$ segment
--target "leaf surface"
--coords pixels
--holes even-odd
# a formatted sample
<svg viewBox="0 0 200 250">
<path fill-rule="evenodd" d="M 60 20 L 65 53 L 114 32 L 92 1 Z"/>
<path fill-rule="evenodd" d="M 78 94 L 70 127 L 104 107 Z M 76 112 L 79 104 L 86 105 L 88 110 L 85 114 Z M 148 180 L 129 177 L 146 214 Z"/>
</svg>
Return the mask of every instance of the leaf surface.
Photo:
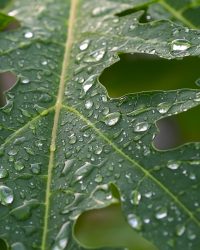
<svg viewBox="0 0 200 250">
<path fill-rule="evenodd" d="M 6 93 L 7 105 L 0 110 L 0 179 L 0 238 L 5 240 L 12 249 L 35 249 L 48 250 L 77 249 L 81 248 L 72 236 L 72 226 L 82 212 L 96 208 L 102 208 L 116 202 L 109 184 L 113 183 L 118 189 L 121 196 L 121 204 L 124 215 L 135 230 L 162 250 L 177 249 L 198 250 L 200 243 L 200 226 L 199 193 L 200 167 L 199 143 L 190 143 L 169 151 L 159 151 L 153 147 L 152 141 L 158 131 L 155 124 L 157 120 L 186 111 L 200 104 L 200 91 L 196 89 L 182 89 L 170 91 L 158 91 L 135 93 L 112 100 L 98 80 L 103 70 L 119 60 L 118 53 L 140 53 L 153 54 L 166 59 L 181 58 L 185 56 L 199 56 L 200 52 L 199 40 L 200 34 L 198 20 L 181 16 L 178 7 L 171 1 L 153 1 L 71 0 L 42 0 L 32 1 L 18 0 L 13 3 L 8 13 L 20 21 L 21 27 L 14 31 L 0 33 L 0 72 L 14 72 L 18 79 L 16 86 Z M 116 14 L 142 6 L 152 10 L 156 18 L 146 23 L 139 23 L 143 10 L 122 16 Z M 199 7 L 199 1 L 182 1 L 180 8 Z M 154 7 L 155 2 L 160 6 L 169 6 L 158 16 L 159 8 Z M 166 21 L 166 12 L 170 17 Z"/>
</svg>

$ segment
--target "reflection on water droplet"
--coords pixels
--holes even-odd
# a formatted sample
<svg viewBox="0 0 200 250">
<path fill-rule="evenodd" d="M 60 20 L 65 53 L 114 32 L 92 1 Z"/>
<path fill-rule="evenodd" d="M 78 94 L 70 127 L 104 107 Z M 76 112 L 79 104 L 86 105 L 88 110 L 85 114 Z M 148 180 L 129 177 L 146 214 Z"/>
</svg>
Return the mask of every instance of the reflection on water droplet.
<svg viewBox="0 0 200 250">
<path fill-rule="evenodd" d="M 183 52 L 190 48 L 191 46 L 190 42 L 188 40 L 184 39 L 175 39 L 177 40 L 173 40 L 172 43 L 171 47 L 173 51 L 178 52 Z"/>
<path fill-rule="evenodd" d="M 113 112 L 115 113 L 111 113 L 107 115 L 106 116 L 104 121 L 106 125 L 110 126 L 114 126 L 115 125 L 119 122 L 121 115 L 119 112 Z"/>
<path fill-rule="evenodd" d="M 69 172 L 72 167 L 75 161 L 75 159 L 70 159 L 66 161 L 65 161 L 63 170 L 62 171 L 62 175 L 66 175 L 68 172 L 68 170 Z"/>
<path fill-rule="evenodd" d="M 140 218 L 134 214 L 129 214 L 128 217 L 128 222 L 132 228 L 136 229 L 137 230 L 141 230 L 142 226 L 142 222 Z"/>
<path fill-rule="evenodd" d="M 12 203 L 14 199 L 13 193 L 12 189 L 11 189 L 8 187 L 4 185 L 0 185 L 0 203 L 3 205 L 8 205 Z"/>
<path fill-rule="evenodd" d="M 147 122 L 143 122 L 136 124 L 134 127 L 134 131 L 137 132 L 144 132 L 148 130 L 150 126 Z"/>
<path fill-rule="evenodd" d="M 163 207 L 159 209 L 156 213 L 155 217 L 158 219 L 162 219 L 166 217 L 167 215 L 167 208 Z"/>
</svg>

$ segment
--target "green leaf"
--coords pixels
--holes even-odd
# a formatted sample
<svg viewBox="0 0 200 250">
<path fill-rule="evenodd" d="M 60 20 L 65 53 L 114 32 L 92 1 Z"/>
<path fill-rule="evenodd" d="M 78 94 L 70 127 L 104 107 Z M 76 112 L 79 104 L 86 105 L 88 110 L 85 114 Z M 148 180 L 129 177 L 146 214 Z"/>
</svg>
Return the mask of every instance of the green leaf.
<svg viewBox="0 0 200 250">
<path fill-rule="evenodd" d="M 99 1 L 95 0 L 39 0 L 35 1 L 15 0 L 7 11 L 21 23 L 19 30 L 0 32 L 0 73 L 11 72 L 17 75 L 17 84 L 6 93 L 7 103 L 0 111 L 0 225 L 0 244 L 5 246 L 5 241 L 11 249 L 36 249 L 47 250 L 78 249 L 82 248 L 72 234 L 72 228 L 78 217 L 85 211 L 103 208 L 117 202 L 112 190 L 113 183 L 119 190 L 123 215 L 138 235 L 143 237 L 160 249 L 165 250 L 176 249 L 199 250 L 200 238 L 199 182 L 200 178 L 200 142 L 190 143 L 168 151 L 159 151 L 153 145 L 153 139 L 158 132 L 155 122 L 160 119 L 186 111 L 200 104 L 200 89 L 182 89 L 170 91 L 152 91 L 130 94 L 117 99 L 110 98 L 106 90 L 98 81 L 103 70 L 119 60 L 118 53 L 139 53 L 154 54 L 167 60 L 200 55 L 199 36 L 199 21 L 192 14 L 184 15 L 180 10 L 185 9 L 184 13 L 194 12 L 200 6 L 199 1 L 181 1 L 180 7 L 175 5 L 174 1 L 108 0 Z M 140 18 L 144 13 L 142 6 L 156 15 L 155 20 L 141 23 Z M 166 9 L 162 12 L 155 8 L 155 2 Z M 132 9 L 132 13 L 124 15 L 119 14 Z"/>
</svg>

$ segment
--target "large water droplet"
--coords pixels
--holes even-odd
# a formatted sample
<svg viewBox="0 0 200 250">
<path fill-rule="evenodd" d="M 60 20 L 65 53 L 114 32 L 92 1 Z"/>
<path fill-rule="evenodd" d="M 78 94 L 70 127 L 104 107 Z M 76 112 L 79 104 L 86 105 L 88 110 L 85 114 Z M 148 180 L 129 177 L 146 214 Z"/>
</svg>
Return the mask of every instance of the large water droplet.
<svg viewBox="0 0 200 250">
<path fill-rule="evenodd" d="M 143 122 L 136 124 L 134 127 L 134 131 L 137 132 L 144 132 L 148 130 L 150 126 L 147 122 Z"/>
<path fill-rule="evenodd" d="M 171 46 L 172 50 L 175 52 L 183 52 L 190 48 L 191 46 L 191 44 L 188 40 L 184 39 L 175 39 L 177 40 L 173 40 Z"/>
<path fill-rule="evenodd" d="M 104 121 L 106 125 L 111 126 L 113 126 L 117 124 L 120 119 L 121 115 L 119 112 L 113 112 L 115 113 L 111 113 L 107 115 L 106 116 Z"/>
<path fill-rule="evenodd" d="M 87 100 L 85 104 L 86 109 L 88 109 L 92 108 L 93 104 L 94 103 L 90 100 Z"/>
<path fill-rule="evenodd" d="M 8 187 L 4 185 L 0 185 L 0 203 L 3 205 L 8 205 L 12 203 L 14 199 L 13 193 L 12 189 L 11 189 Z"/>
<path fill-rule="evenodd" d="M 128 222 L 132 228 L 136 229 L 137 230 L 141 230 L 142 226 L 142 222 L 140 218 L 134 214 L 129 214 L 128 217 Z"/>
</svg>

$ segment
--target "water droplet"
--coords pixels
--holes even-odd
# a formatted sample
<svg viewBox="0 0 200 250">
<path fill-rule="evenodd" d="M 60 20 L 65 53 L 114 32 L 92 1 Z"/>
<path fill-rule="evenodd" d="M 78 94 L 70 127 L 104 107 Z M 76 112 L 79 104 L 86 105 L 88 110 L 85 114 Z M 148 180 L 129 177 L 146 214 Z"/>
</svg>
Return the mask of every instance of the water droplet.
<svg viewBox="0 0 200 250">
<path fill-rule="evenodd" d="M 76 136 L 74 135 L 76 134 L 71 134 L 69 137 L 69 144 L 75 144 L 77 140 Z"/>
<path fill-rule="evenodd" d="M 27 78 L 24 78 L 24 80 L 23 78 L 21 82 L 24 84 L 27 84 L 31 81 Z"/>
<path fill-rule="evenodd" d="M 85 104 L 86 109 L 90 109 L 93 105 L 93 102 L 91 100 L 87 100 Z"/>
<path fill-rule="evenodd" d="M 55 242 L 52 248 L 52 250 L 62 250 L 66 249 L 68 242 L 68 237 L 70 230 L 70 224 L 71 223 L 67 222 L 63 224 L 59 232 L 56 237 Z"/>
<path fill-rule="evenodd" d="M 170 161 L 169 161 L 167 165 L 168 168 L 172 170 L 175 170 L 179 168 L 180 164 L 180 162 L 176 161 L 178 162 Z"/>
<path fill-rule="evenodd" d="M 79 47 L 81 51 L 83 51 L 87 49 L 89 45 L 90 41 L 91 40 L 87 39 L 85 40 L 81 43 Z"/>
<path fill-rule="evenodd" d="M 171 106 L 172 105 L 166 102 L 162 102 L 164 103 L 160 103 L 158 106 L 158 111 L 160 114 L 164 114 L 167 113 Z"/>
<path fill-rule="evenodd" d="M 16 145 L 21 145 L 24 141 L 25 143 L 26 138 L 24 137 L 18 137 L 20 138 L 16 138 L 13 144 Z"/>
<path fill-rule="evenodd" d="M 29 31 L 25 33 L 24 36 L 25 38 L 29 39 L 33 37 L 33 33 Z"/>
<path fill-rule="evenodd" d="M 98 174 L 97 174 L 95 178 L 95 182 L 97 183 L 101 183 L 103 179 L 102 175 Z"/>
<path fill-rule="evenodd" d="M 187 232 L 187 236 L 189 240 L 192 240 L 196 239 L 196 235 L 190 228 Z"/>
<path fill-rule="evenodd" d="M 114 126 L 115 125 L 119 122 L 121 115 L 119 112 L 113 112 L 115 113 L 111 113 L 107 115 L 106 116 L 104 121 L 106 125 L 110 126 Z"/>
<path fill-rule="evenodd" d="M 182 236 L 184 234 L 185 230 L 186 229 L 184 225 L 179 224 L 179 225 L 176 226 L 176 235 L 178 236 Z"/>
<path fill-rule="evenodd" d="M 137 230 L 141 230 L 142 226 L 142 222 L 140 218 L 134 214 L 129 214 L 128 217 L 128 222 L 132 228 L 136 229 Z"/>
<path fill-rule="evenodd" d="M 147 122 L 143 122 L 136 124 L 134 127 L 134 131 L 137 132 L 143 132 L 148 130 L 150 126 Z"/>
<path fill-rule="evenodd" d="M 25 166 L 24 165 L 21 161 L 16 161 L 14 164 L 14 166 L 15 170 L 19 171 L 23 170 Z"/>
<path fill-rule="evenodd" d="M 94 168 L 94 166 L 89 162 L 87 162 L 78 169 L 76 171 L 74 174 L 75 178 L 75 180 L 81 180 L 84 176 L 88 176 Z"/>
<path fill-rule="evenodd" d="M 134 190 L 131 194 L 131 203 L 134 205 L 139 205 L 139 203 L 141 199 L 141 194 L 136 190 Z"/>
<path fill-rule="evenodd" d="M 26 250 L 26 247 L 24 246 L 25 245 L 20 242 L 17 242 L 13 244 L 12 243 L 11 250 Z"/>
<path fill-rule="evenodd" d="M 70 171 L 73 165 L 74 165 L 75 159 L 70 159 L 66 161 L 65 160 L 63 171 L 62 169 L 62 174 L 65 175 L 69 172 L 67 171 Z"/>
<path fill-rule="evenodd" d="M 4 178 L 8 177 L 8 171 L 1 166 L 0 169 L 0 179 L 4 179 Z"/>
<path fill-rule="evenodd" d="M 173 41 L 172 40 L 172 44 L 171 47 L 173 51 L 178 52 L 183 52 L 190 48 L 191 46 L 190 42 L 188 40 L 184 39 L 177 39 Z"/>
<path fill-rule="evenodd" d="M 33 174 L 39 174 L 41 171 L 41 163 L 34 163 L 32 164 L 31 165 L 31 170 Z"/>
<path fill-rule="evenodd" d="M 200 92 L 199 92 L 197 93 L 196 94 L 196 95 L 194 99 L 194 101 L 195 101 L 199 102 L 200 100 Z"/>
<path fill-rule="evenodd" d="M 12 203 L 14 199 L 13 193 L 12 189 L 11 189 L 8 187 L 4 185 L 0 185 L 0 203 L 3 205 L 8 205 Z"/>
<path fill-rule="evenodd" d="M 94 62 L 98 62 L 102 60 L 105 55 L 106 51 L 103 47 L 102 49 L 100 49 L 92 53 L 87 57 L 84 59 L 84 61 L 90 63 Z"/>
<path fill-rule="evenodd" d="M 166 217 L 167 215 L 167 208 L 163 207 L 159 209 L 156 213 L 155 217 L 158 219 L 162 219 Z"/>
<path fill-rule="evenodd" d="M 39 203 L 38 200 L 34 199 L 26 201 L 24 201 L 23 205 L 20 206 L 10 211 L 10 214 L 16 218 L 14 219 L 21 220 L 28 220 L 26 219 L 30 218 L 32 210 L 37 207 L 38 207 Z"/>
</svg>

